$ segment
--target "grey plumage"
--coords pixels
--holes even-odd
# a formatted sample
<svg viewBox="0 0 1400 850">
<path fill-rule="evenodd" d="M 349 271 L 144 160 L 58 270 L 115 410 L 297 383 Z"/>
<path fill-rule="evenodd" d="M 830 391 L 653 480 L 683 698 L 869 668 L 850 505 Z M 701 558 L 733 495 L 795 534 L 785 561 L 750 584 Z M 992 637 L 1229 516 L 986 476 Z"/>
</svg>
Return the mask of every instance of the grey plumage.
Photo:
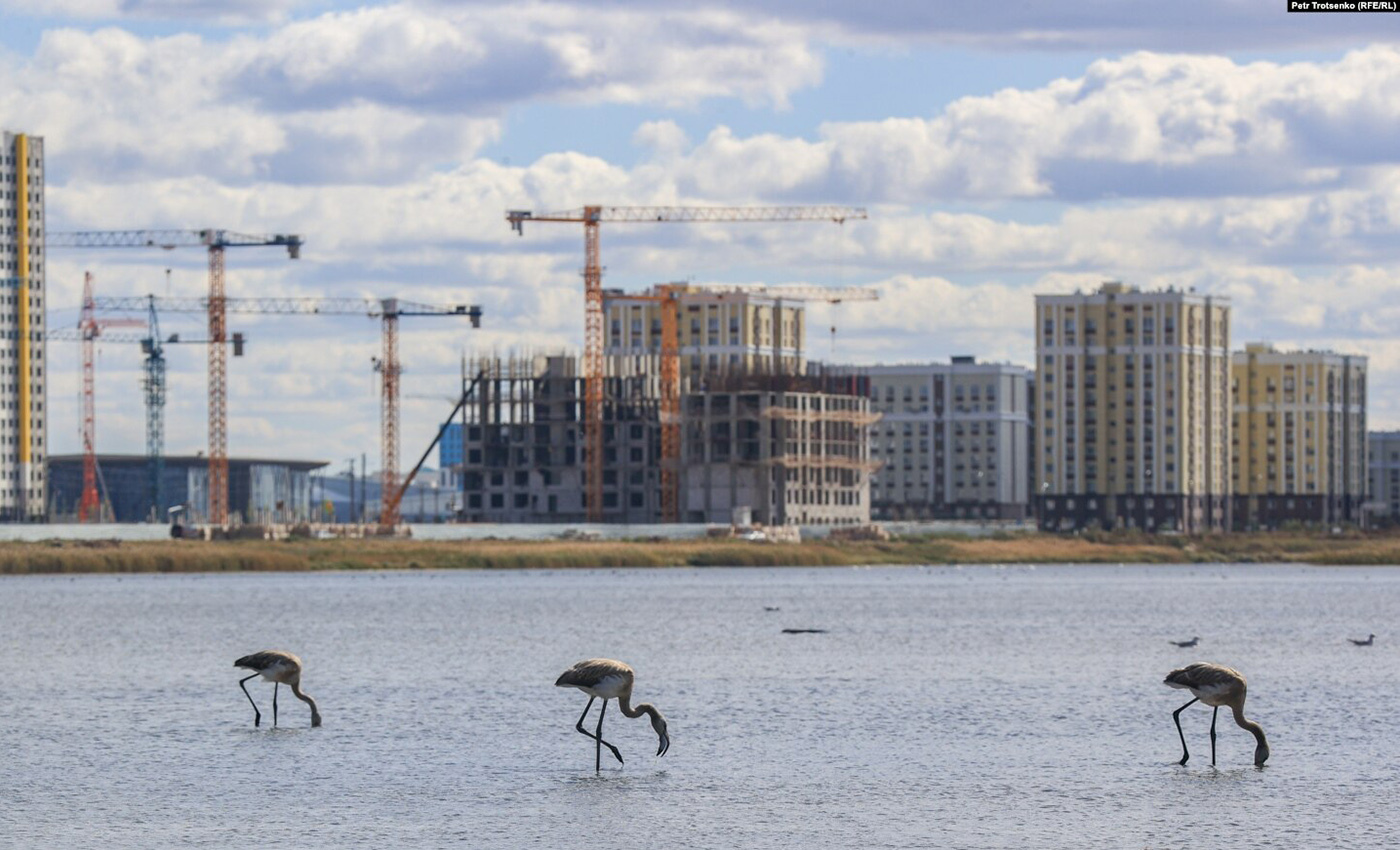
<svg viewBox="0 0 1400 850">
<path fill-rule="evenodd" d="M 1179 763 L 1185 766 L 1189 756 L 1179 718 L 1180 712 L 1198 700 L 1214 708 L 1211 727 L 1212 763 L 1215 764 L 1215 722 L 1219 706 L 1230 707 L 1236 724 L 1256 737 L 1255 765 L 1262 765 L 1269 758 L 1270 752 L 1263 729 L 1256 723 L 1245 718 L 1243 709 L 1247 694 L 1247 683 L 1243 674 L 1232 668 L 1210 663 L 1198 662 L 1169 672 L 1163 683 L 1172 687 L 1191 690 L 1195 698 L 1172 713 L 1183 745 L 1183 755 Z"/>
<path fill-rule="evenodd" d="M 266 680 L 274 682 L 273 713 L 275 726 L 277 719 L 277 690 L 280 684 L 288 684 L 296 697 L 309 705 L 311 712 L 311 725 L 318 728 L 322 722 L 317 705 L 313 698 L 301 691 L 300 684 L 303 666 L 299 657 L 287 651 L 275 650 L 264 650 L 238 658 L 234 663 L 235 667 L 254 671 L 253 675 L 243 678 L 239 683 L 255 712 L 255 726 L 260 725 L 260 711 L 246 688 L 246 681 L 260 675 Z"/>
<path fill-rule="evenodd" d="M 634 708 L 630 702 L 635 675 L 633 669 L 625 663 L 610 659 L 595 658 L 578 662 L 561 674 L 554 684 L 559 687 L 574 687 L 588 694 L 590 699 L 576 726 L 577 731 L 595 740 L 595 770 L 601 770 L 601 748 L 606 745 L 621 764 L 624 760 L 616 747 L 602 739 L 602 724 L 609 699 L 615 699 L 621 712 L 630 719 L 647 715 L 659 741 L 657 755 L 662 756 L 669 750 L 670 742 L 666 720 L 654 706 L 646 703 L 639 704 Z M 590 733 L 581 726 L 594 701 L 600 697 L 603 701 L 595 733 Z"/>
<path fill-rule="evenodd" d="M 556 686 L 563 687 L 594 688 L 611 676 L 623 676 L 628 684 L 628 691 L 634 678 L 634 671 L 628 664 L 609 659 L 591 659 L 578 662 L 559 676 L 555 683 Z"/>
</svg>

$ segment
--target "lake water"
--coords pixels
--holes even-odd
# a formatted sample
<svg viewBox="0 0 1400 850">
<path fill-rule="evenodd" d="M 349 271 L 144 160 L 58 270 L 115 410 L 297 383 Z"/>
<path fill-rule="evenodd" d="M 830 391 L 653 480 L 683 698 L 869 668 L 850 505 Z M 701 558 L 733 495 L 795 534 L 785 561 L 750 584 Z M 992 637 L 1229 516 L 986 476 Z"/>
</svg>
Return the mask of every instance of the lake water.
<svg viewBox="0 0 1400 850">
<path fill-rule="evenodd" d="M 0 580 L 0 847 L 676 847 L 719 848 L 1379 847 L 1400 835 L 1400 652 L 1400 569 L 1238 566 L 1085 567 L 845 569 L 704 569 L 493 572 L 13 577 Z M 572 729 L 587 696 L 551 684 L 562 669 L 590 655 L 621 658 L 637 668 L 636 700 L 655 702 L 669 718 L 673 747 L 659 760 L 650 724 L 609 711 L 604 733 L 628 760 L 594 775 L 592 742 Z M 1247 713 L 1267 729 L 1274 755 L 1263 770 L 1252 767 L 1253 739 L 1221 712 L 1218 768 L 1210 766 L 1209 709 L 1194 705 L 1181 714 L 1193 760 L 1183 768 L 1171 712 L 1190 696 L 1160 684 L 1166 671 L 1197 659 L 1232 664 L 1250 676 Z M 271 687 L 250 681 L 265 718 L 256 730 L 231 661 L 261 648 L 287 648 L 303 656 L 305 689 L 318 699 L 326 724 L 313 731 L 306 708 L 282 689 L 280 728 L 270 729 Z M 1375 631 L 1375 647 L 1356 649 L 1343 639 Z M 1166 641 L 1201 634 L 1201 648 L 1183 651 Z M 828 628 L 828 634 L 781 634 L 781 628 Z"/>
</svg>

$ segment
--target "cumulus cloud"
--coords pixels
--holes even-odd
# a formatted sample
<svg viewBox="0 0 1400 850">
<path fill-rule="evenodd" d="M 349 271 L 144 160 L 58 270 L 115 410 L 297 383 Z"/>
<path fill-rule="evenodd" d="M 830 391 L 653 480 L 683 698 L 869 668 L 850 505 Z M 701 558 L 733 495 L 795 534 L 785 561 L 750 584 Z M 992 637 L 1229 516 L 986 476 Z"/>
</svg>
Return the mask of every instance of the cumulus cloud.
<svg viewBox="0 0 1400 850">
<path fill-rule="evenodd" d="M 1078 201 L 1125 197 L 1224 196 L 1325 188 L 1356 182 L 1368 166 L 1395 163 L 1400 156 L 1388 142 L 1400 127 L 1400 48 L 1374 45 L 1329 63 L 1236 63 L 1226 58 L 1142 53 L 1092 63 L 1081 78 L 1055 80 L 1038 89 L 1007 89 L 988 96 L 959 98 L 934 117 L 894 117 L 880 121 L 827 123 L 816 140 L 759 135 L 738 139 L 727 128 L 717 128 L 676 167 L 681 188 L 696 194 L 798 197 L 819 194 L 869 202 L 918 203 L 956 199 L 1043 198 Z"/>
<path fill-rule="evenodd" d="M 132 180 L 197 173 L 231 181 L 267 179 L 283 182 L 395 182 L 470 159 L 484 145 L 499 137 L 501 116 L 512 105 L 536 102 L 579 104 L 617 103 L 685 107 L 716 96 L 781 107 L 791 94 L 820 80 L 821 58 L 794 28 L 732 12 L 693 11 L 665 17 L 619 10 L 601 12 L 554 4 L 529 4 L 502 15 L 479 9 L 425 9 L 402 3 L 327 14 L 221 40 L 191 34 L 145 37 L 119 28 L 46 30 L 30 59 L 0 65 L 0 119 L 54 139 L 67 154 L 61 166 L 77 176 L 120 173 Z"/>
</svg>

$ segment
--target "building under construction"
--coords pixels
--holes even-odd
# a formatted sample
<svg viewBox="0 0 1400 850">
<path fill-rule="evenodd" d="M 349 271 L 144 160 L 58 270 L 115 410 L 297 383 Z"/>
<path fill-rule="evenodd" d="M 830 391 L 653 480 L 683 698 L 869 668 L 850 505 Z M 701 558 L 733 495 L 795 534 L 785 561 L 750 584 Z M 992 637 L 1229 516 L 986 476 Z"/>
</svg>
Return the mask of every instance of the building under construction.
<svg viewBox="0 0 1400 850">
<path fill-rule="evenodd" d="M 692 523 L 730 523 L 737 515 L 765 525 L 854 524 L 869 522 L 869 428 L 879 417 L 870 412 L 868 382 L 862 375 L 828 374 L 809 364 L 802 374 L 772 371 L 770 362 L 729 363 L 682 378 L 680 404 L 681 447 L 674 475 L 679 498 L 676 520 Z M 461 462 L 465 520 L 481 522 L 580 522 L 587 518 L 581 413 L 585 408 L 583 382 L 576 357 L 552 356 L 480 357 L 468 364 L 468 374 L 478 376 L 460 428 Z M 640 353 L 607 356 L 603 415 L 602 514 L 605 522 L 644 524 L 664 521 L 660 354 Z"/>
</svg>

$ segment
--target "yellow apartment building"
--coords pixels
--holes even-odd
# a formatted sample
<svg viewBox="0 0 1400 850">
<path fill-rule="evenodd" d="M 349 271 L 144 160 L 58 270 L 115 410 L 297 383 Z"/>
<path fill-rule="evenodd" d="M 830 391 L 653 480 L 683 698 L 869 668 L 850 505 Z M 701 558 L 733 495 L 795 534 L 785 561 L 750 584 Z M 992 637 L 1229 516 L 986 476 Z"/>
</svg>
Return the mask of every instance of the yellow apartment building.
<svg viewBox="0 0 1400 850">
<path fill-rule="evenodd" d="M 1037 354 L 1033 478 L 1042 529 L 1069 530 L 1091 527 L 1195 531 L 1222 530 L 1231 526 L 1230 436 L 1230 302 L 1225 298 L 1174 289 L 1144 291 L 1111 281 L 1093 292 L 1035 297 Z"/>
<path fill-rule="evenodd" d="M 46 484 L 45 271 L 45 213 L 44 146 L 41 138 L 18 133 L 0 132 L 0 284 L 0 372 L 10 377 L 0 385 L 0 520 L 29 522 L 46 516 L 47 489 Z"/>
<path fill-rule="evenodd" d="M 1232 355 L 1232 479 L 1236 528 L 1276 528 L 1286 523 L 1333 525 L 1359 523 L 1367 482 L 1366 382 L 1367 358 L 1324 351 L 1280 351 L 1266 343 L 1252 343 Z"/>
</svg>

